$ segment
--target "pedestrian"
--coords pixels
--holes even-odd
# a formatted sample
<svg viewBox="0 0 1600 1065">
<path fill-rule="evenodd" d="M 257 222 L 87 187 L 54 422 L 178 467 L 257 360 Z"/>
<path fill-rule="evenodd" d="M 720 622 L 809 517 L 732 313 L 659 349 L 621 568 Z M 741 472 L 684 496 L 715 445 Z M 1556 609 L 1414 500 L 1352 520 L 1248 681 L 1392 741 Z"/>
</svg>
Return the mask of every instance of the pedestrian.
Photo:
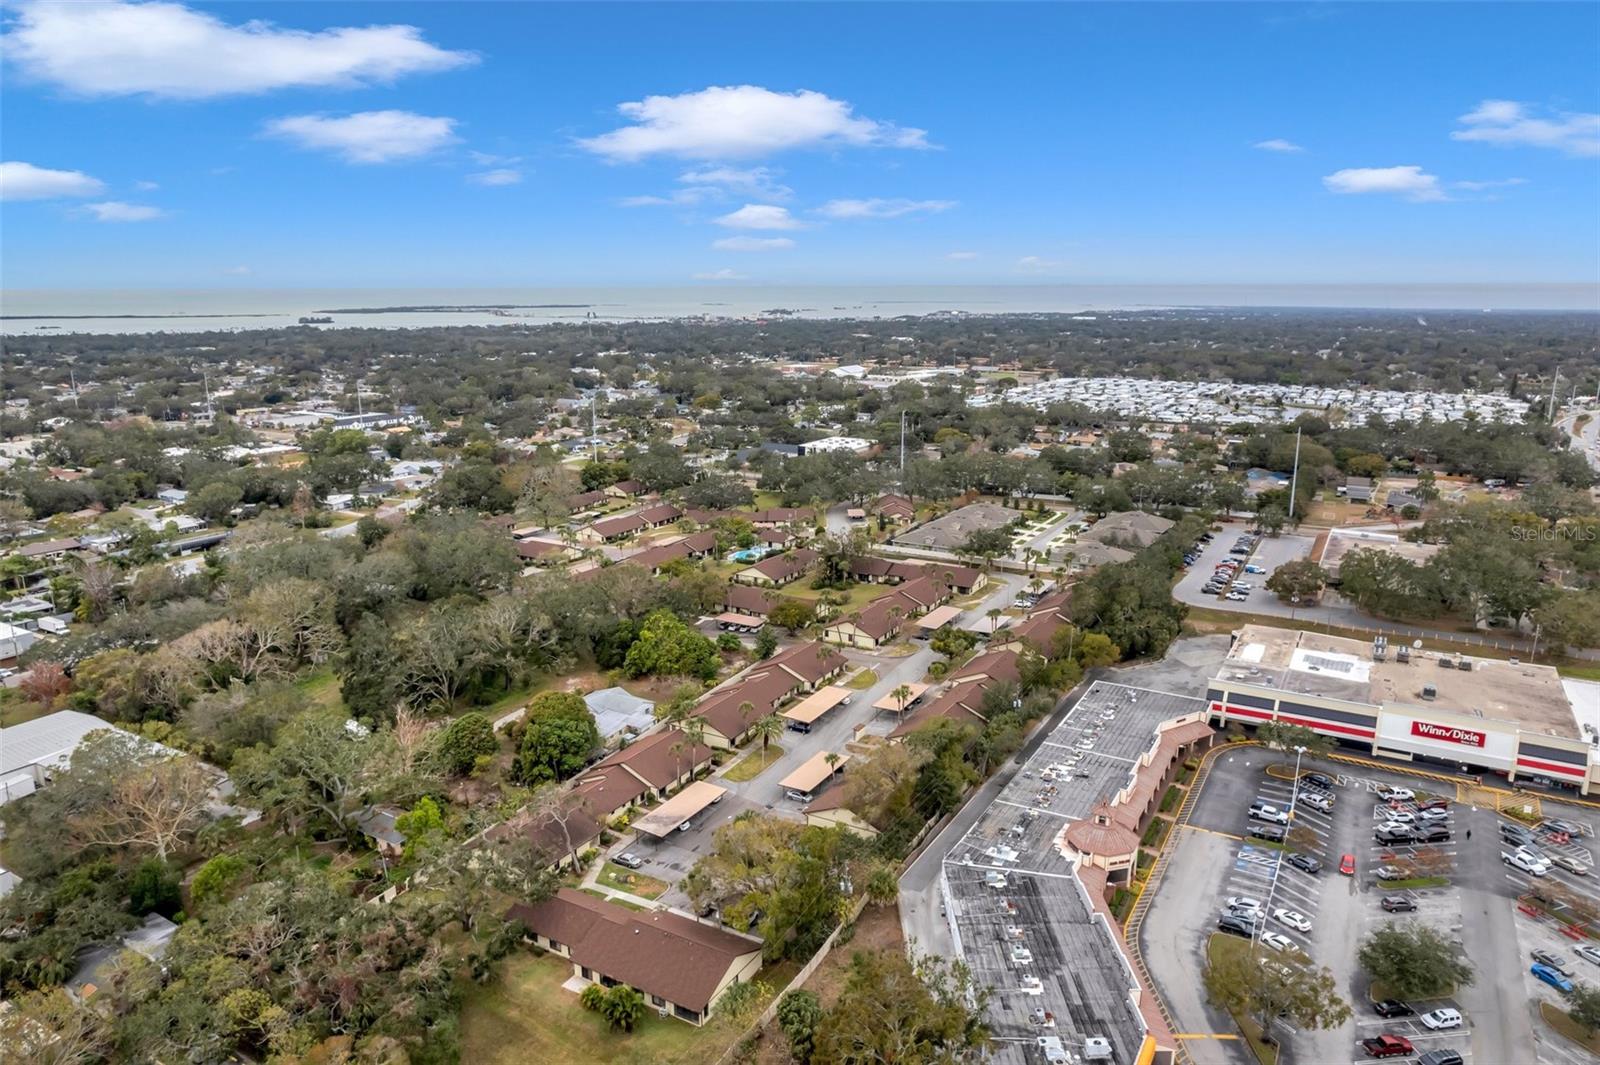
<svg viewBox="0 0 1600 1065">
<path fill-rule="evenodd" d="M 1472 831 L 1470 827 L 1466 829 L 1465 838 L 1469 840 L 1471 839 Z"/>
</svg>

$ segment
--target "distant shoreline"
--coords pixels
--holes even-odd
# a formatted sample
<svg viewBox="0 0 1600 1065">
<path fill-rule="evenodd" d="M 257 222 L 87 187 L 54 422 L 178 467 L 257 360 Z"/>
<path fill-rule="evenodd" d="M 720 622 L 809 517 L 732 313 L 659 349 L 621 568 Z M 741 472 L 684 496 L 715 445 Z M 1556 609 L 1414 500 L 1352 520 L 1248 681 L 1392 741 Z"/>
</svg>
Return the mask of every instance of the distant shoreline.
<svg viewBox="0 0 1600 1065">
<path fill-rule="evenodd" d="M 0 315 L 0 321 L 63 320 L 139 320 L 221 318 L 265 318 L 281 316 L 279 312 L 243 312 L 239 313 L 198 313 L 142 314 L 98 314 Z"/>
<path fill-rule="evenodd" d="M 316 314 L 375 314 L 398 313 L 477 313 L 501 310 L 533 310 L 540 309 L 581 310 L 592 309 L 598 305 L 590 303 L 547 303 L 543 304 L 489 304 L 467 305 L 422 305 L 317 309 Z"/>
</svg>

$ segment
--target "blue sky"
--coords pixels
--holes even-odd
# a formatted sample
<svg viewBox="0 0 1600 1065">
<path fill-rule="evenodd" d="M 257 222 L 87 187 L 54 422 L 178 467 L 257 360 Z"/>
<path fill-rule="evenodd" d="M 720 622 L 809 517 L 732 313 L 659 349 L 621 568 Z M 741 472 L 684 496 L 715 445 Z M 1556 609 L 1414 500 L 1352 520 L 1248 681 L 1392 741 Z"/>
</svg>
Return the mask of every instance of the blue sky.
<svg viewBox="0 0 1600 1065">
<path fill-rule="evenodd" d="M 249 287 L 749 283 L 1600 282 L 1600 4 L 1114 5 L 272 4 L 7 4 L 0 277 L 6 287 Z"/>
</svg>

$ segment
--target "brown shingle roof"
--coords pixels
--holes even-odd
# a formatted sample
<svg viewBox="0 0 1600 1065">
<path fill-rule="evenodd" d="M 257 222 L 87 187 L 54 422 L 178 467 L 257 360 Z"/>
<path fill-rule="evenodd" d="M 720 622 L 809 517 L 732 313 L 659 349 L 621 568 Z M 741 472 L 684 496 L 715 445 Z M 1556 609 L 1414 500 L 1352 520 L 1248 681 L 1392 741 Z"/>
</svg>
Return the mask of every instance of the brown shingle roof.
<svg viewBox="0 0 1600 1065">
<path fill-rule="evenodd" d="M 778 703 L 800 686 L 800 681 L 782 668 L 757 668 L 734 684 L 711 694 L 696 707 L 695 713 L 730 741 L 740 736 L 757 720 L 773 711 Z M 747 701 L 755 707 L 747 716 L 738 709 Z"/>
<path fill-rule="evenodd" d="M 668 503 L 659 503 L 641 510 L 638 517 L 649 523 L 655 524 L 677 520 L 684 513 L 677 507 Z"/>
<path fill-rule="evenodd" d="M 663 909 L 640 913 L 570 888 L 561 888 L 554 897 L 535 904 L 517 903 L 506 914 L 533 932 L 568 946 L 573 962 L 641 991 L 702 1013 L 711 1005 L 711 998 L 738 960 L 760 949 L 759 942 Z"/>
<path fill-rule="evenodd" d="M 780 667 L 800 677 L 809 687 L 843 667 L 847 661 L 843 655 L 836 650 L 816 642 L 807 642 L 792 646 L 768 659 L 768 666 Z"/>
<path fill-rule="evenodd" d="M 955 673 L 950 680 L 954 686 L 986 678 L 991 681 L 1020 683 L 1019 653 L 1014 650 L 1003 649 L 986 653 L 974 659 Z"/>
<path fill-rule="evenodd" d="M 591 528 L 596 533 L 605 538 L 637 531 L 644 528 L 647 523 L 637 514 L 630 514 L 617 517 L 603 519 L 592 524 Z"/>
<path fill-rule="evenodd" d="M 819 557 L 817 552 L 805 548 L 773 556 L 758 563 L 750 568 L 776 583 L 783 583 L 793 579 L 804 573 Z"/>
<path fill-rule="evenodd" d="M 695 745 L 692 752 L 687 748 L 676 755 L 671 750 L 672 746 L 684 739 L 682 732 L 675 728 L 670 728 L 646 736 L 600 761 L 595 768 L 602 769 L 614 766 L 623 767 L 655 788 L 667 787 L 687 774 L 691 768 L 709 760 L 712 751 L 704 745 Z"/>
</svg>

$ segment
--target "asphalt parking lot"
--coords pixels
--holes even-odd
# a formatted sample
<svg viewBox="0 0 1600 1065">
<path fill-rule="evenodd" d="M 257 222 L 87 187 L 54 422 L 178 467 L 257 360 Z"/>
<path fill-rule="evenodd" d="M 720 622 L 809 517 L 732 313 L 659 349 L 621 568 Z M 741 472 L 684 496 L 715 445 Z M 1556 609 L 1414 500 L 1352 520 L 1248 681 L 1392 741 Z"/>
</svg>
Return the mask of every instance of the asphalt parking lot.
<svg viewBox="0 0 1600 1065">
<path fill-rule="evenodd" d="M 1537 1001 L 1559 1001 L 1561 994 L 1530 975 L 1531 950 L 1538 945 L 1565 955 L 1574 978 L 1600 984 L 1600 967 L 1576 955 L 1556 924 L 1520 913 L 1516 903 L 1536 882 L 1527 872 L 1503 865 L 1494 811 L 1455 803 L 1454 787 L 1401 774 L 1309 762 L 1301 768 L 1333 777 L 1331 814 L 1296 801 L 1291 838 L 1283 850 L 1250 837 L 1249 806 L 1258 799 L 1287 811 L 1295 792 L 1290 780 L 1266 773 L 1267 765 L 1292 766 L 1292 760 L 1251 746 L 1217 757 L 1185 831 L 1174 844 L 1158 895 L 1139 932 L 1145 960 L 1180 1029 L 1192 1032 L 1232 1032 L 1231 1019 L 1218 1015 L 1192 986 L 1227 898 L 1244 896 L 1262 902 L 1267 919 L 1256 927 L 1285 937 L 1287 950 L 1262 949 L 1263 956 L 1293 961 L 1300 955 L 1333 972 L 1340 990 L 1352 1004 L 1353 1021 L 1333 1031 L 1282 1032 L 1291 1061 L 1370 1061 L 1358 1041 L 1385 1033 L 1408 1038 L 1419 1052 L 1448 1047 L 1476 1065 L 1530 1062 L 1565 1065 L 1593 1059 L 1549 1030 L 1537 1016 Z M 1379 1018 L 1355 956 L 1366 935 L 1389 922 L 1425 921 L 1462 946 L 1478 977 L 1451 999 L 1411 1003 L 1415 1015 L 1446 1006 L 1459 1009 L 1466 1021 L 1457 1031 L 1430 1031 L 1414 1017 Z M 1375 841 L 1374 829 L 1394 817 L 1421 820 L 1415 800 L 1391 804 L 1376 793 L 1385 784 L 1412 788 L 1424 800 L 1430 787 L 1452 801 L 1441 823 L 1451 838 L 1428 844 L 1386 844 Z M 1579 824 L 1580 836 L 1562 844 L 1540 844 L 1547 853 L 1567 853 L 1592 870 L 1597 811 L 1551 805 L 1556 815 Z M 1438 864 L 1449 876 L 1443 885 L 1390 886 L 1377 878 L 1379 868 L 1409 864 L 1408 874 Z M 1198 1065 L 1238 1059 L 1239 1044 L 1195 1040 L 1186 1046 Z M 1539 883 L 1559 883 L 1593 897 L 1596 879 L 1555 867 Z M 1318 858 L 1320 871 L 1310 876 L 1285 860 L 1294 850 Z M 1386 895 L 1405 897 L 1416 907 L 1413 912 L 1387 913 L 1379 904 Z M 1272 917 L 1277 909 L 1295 910 L 1311 924 L 1306 932 Z M 1339 875 L 1340 859 L 1348 853 L 1355 861 L 1355 876 Z"/>
<path fill-rule="evenodd" d="M 1200 557 L 1181 577 L 1174 591 L 1175 598 L 1182 602 L 1222 609 L 1249 610 L 1260 604 L 1276 604 L 1276 597 L 1266 589 L 1266 582 L 1279 565 L 1307 557 L 1315 539 L 1308 536 L 1285 534 L 1275 537 L 1261 537 L 1250 556 L 1229 554 L 1238 539 L 1248 531 L 1244 524 L 1225 524 L 1210 544 L 1202 544 Z M 1216 566 L 1227 559 L 1262 568 L 1262 573 L 1244 573 L 1242 567 L 1236 577 L 1254 586 L 1244 602 L 1230 601 L 1215 594 L 1205 594 L 1201 590 L 1211 579 Z"/>
</svg>

